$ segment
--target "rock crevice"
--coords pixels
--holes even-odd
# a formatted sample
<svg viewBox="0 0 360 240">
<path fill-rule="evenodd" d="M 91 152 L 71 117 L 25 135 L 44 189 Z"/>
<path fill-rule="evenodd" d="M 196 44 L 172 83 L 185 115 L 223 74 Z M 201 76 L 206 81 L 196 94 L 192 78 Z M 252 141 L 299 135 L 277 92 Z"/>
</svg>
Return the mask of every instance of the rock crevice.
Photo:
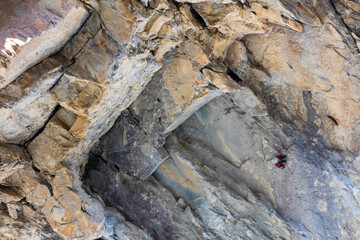
<svg viewBox="0 0 360 240">
<path fill-rule="evenodd" d="M 359 90 L 360 3 L 345 0 L 297 1 L 174 0 L 93 0 L 25 1 L 13 1 L 2 5 L 0 17 L 0 239 L 273 239 L 359 239 L 359 199 L 360 106 Z M 288 158 L 284 169 L 275 168 L 277 154 L 285 154 Z"/>
</svg>

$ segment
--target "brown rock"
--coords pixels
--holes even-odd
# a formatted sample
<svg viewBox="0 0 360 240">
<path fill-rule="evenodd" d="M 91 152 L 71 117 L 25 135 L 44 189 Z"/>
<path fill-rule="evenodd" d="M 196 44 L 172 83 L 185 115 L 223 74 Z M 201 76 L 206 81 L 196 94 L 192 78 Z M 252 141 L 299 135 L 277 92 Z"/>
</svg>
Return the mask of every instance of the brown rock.
<svg viewBox="0 0 360 240">
<path fill-rule="evenodd" d="M 0 3 L 0 163 L 0 239 L 196 239 L 324 239 L 330 236 L 339 239 L 360 239 L 358 215 L 360 207 L 358 203 L 360 134 L 359 60 L 359 2 L 344 0 L 320 1 L 190 0 L 103 0 L 15 1 L 4 4 Z M 281 153 L 288 156 L 285 169 L 276 169 L 274 156 Z"/>
<path fill-rule="evenodd" d="M 0 157 L 1 161 L 0 170 L 0 183 L 5 179 L 13 174 L 27 165 L 29 165 L 30 160 L 29 156 L 24 149 L 18 146 L 14 145 L 0 145 Z"/>
<path fill-rule="evenodd" d="M 16 188 L 15 188 L 4 187 L 0 188 L 0 201 L 7 204 L 13 202 L 17 202 L 21 200 L 21 199 L 25 197 L 25 194 L 20 190 Z"/>
<path fill-rule="evenodd" d="M 131 30 L 133 25 L 135 21 L 134 15 L 130 11 L 129 1 L 119 1 L 113 0 L 107 1 L 101 0 L 99 1 L 100 9 L 100 15 L 104 23 L 105 27 L 116 41 L 120 44 L 124 44 L 130 40 Z"/>
<path fill-rule="evenodd" d="M 44 32 L 29 42 L 27 47 L 22 49 L 19 53 L 15 55 L 7 65 L 6 68 L 2 67 L 0 69 L 0 88 L 3 88 L 13 81 L 25 71 L 45 58 L 61 49 L 74 33 L 76 33 L 88 16 L 88 12 L 76 1 L 65 1 L 64 11 L 66 8 L 66 16 L 62 16 L 64 18 L 61 24 L 57 24 L 54 28 Z"/>
</svg>

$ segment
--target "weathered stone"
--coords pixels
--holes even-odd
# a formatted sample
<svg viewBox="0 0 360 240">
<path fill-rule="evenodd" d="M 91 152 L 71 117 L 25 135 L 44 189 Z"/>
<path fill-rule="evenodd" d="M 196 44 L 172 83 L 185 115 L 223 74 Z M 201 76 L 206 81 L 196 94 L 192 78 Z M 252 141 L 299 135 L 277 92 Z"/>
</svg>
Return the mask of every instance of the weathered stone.
<svg viewBox="0 0 360 240">
<path fill-rule="evenodd" d="M 48 198 L 41 211 L 45 214 L 47 220 L 53 229 L 64 239 L 86 239 L 99 237 L 103 234 L 104 228 L 103 224 L 104 222 L 104 218 L 103 214 L 94 215 L 90 210 L 85 207 L 86 203 L 83 203 L 79 195 L 67 188 L 61 191 L 61 196 Z M 99 203 L 93 202 L 91 208 L 94 208 L 99 211 L 97 204 Z"/>
<path fill-rule="evenodd" d="M 101 237 L 107 240 L 118 239 L 130 239 L 149 240 L 153 239 L 146 233 L 131 223 L 126 221 L 124 217 L 114 209 L 110 208 L 107 208 L 105 214 L 106 212 L 106 218 L 105 223 L 106 229 L 103 236 Z"/>
<path fill-rule="evenodd" d="M 123 112 L 123 114 L 117 121 L 113 127 L 108 132 L 108 137 L 101 142 L 97 147 L 98 151 L 94 151 L 95 154 L 100 154 L 103 159 L 119 167 L 120 170 L 124 170 L 125 173 L 134 177 L 144 179 L 151 175 L 161 163 L 161 162 L 167 158 L 167 154 L 162 154 L 165 150 L 155 148 L 156 142 L 152 139 L 148 137 L 139 124 L 130 114 L 129 112 Z M 103 151 L 105 145 L 107 151 Z M 117 137 L 122 134 L 121 138 Z"/>
<path fill-rule="evenodd" d="M 0 239 L 185 239 L 360 239 L 359 222 L 360 117 L 359 113 L 360 45 L 359 23 L 360 10 L 358 1 L 338 0 L 327 1 L 203 0 L 103 0 L 15 1 L 0 4 Z M 275 168 L 277 154 L 287 154 L 285 169 Z"/>
<path fill-rule="evenodd" d="M 0 188 L 0 201 L 7 204 L 13 202 L 17 202 L 19 201 L 25 196 L 23 192 L 18 189 L 14 188 L 10 188 L 4 187 L 6 188 Z"/>
<path fill-rule="evenodd" d="M 100 10 L 100 15 L 105 27 L 116 41 L 120 44 L 124 44 L 130 40 L 132 26 L 135 22 L 134 16 L 130 10 L 130 1 L 123 1 L 109 0 L 111 1 L 99 0 Z M 121 26 L 121 28 L 118 27 Z"/>
<path fill-rule="evenodd" d="M 8 145 L 0 145 L 0 183 L 2 183 L 4 179 L 5 179 L 13 174 L 19 170 L 30 164 L 30 160 L 29 156 L 24 149 L 18 146 L 14 145 L 6 144 Z"/>
<path fill-rule="evenodd" d="M 38 184 L 33 190 L 32 188 L 32 191 L 26 194 L 26 198 L 27 202 L 28 202 L 35 206 L 42 207 L 45 203 L 46 200 L 51 197 L 48 187 L 42 184 Z"/>
<path fill-rule="evenodd" d="M 20 210 L 19 204 L 13 203 L 10 203 L 6 204 L 6 205 L 8 209 L 9 216 L 13 219 L 17 219 L 18 218 L 18 214 L 17 211 Z"/>
<path fill-rule="evenodd" d="M 360 21 L 360 3 L 355 1 L 341 0 L 336 0 L 332 1 L 336 9 L 341 15 L 346 26 L 350 28 L 352 32 L 353 32 L 358 36 L 360 36 L 360 29 L 359 25 Z"/>
<path fill-rule="evenodd" d="M 26 70 L 50 55 L 60 50 L 65 44 L 79 29 L 88 16 L 88 12 L 83 8 L 79 2 L 70 0 L 68 1 L 64 1 L 64 8 L 59 9 L 63 14 L 65 9 L 67 10 L 65 16 L 61 16 L 58 11 L 56 14 L 60 15 L 60 17 L 63 17 L 63 21 L 54 26 L 56 27 L 44 32 L 37 37 L 28 42 L 26 47 L 22 48 L 9 62 L 5 67 L 0 67 L 0 78 L 1 76 L 0 88 L 4 88 L 6 86 L 22 74 Z M 52 10 L 53 6 L 45 4 L 45 8 L 50 6 L 50 11 Z"/>
<path fill-rule="evenodd" d="M 256 62 L 269 72 L 270 77 L 255 73 L 250 73 L 248 79 L 253 79 L 251 83 L 256 86 L 259 92 L 265 92 L 268 96 L 276 92 L 276 101 L 281 107 L 285 117 L 303 129 L 305 128 L 304 123 L 312 120 L 308 119 L 310 113 L 307 105 L 311 104 L 317 113 L 317 126 L 323 125 L 322 129 L 326 139 L 338 148 L 343 148 L 343 146 L 352 151 L 358 151 L 358 143 L 359 135 L 353 130 L 358 124 L 359 99 L 354 98 L 348 92 L 358 88 L 358 79 L 347 72 L 360 60 L 356 60 L 350 51 L 346 49 L 341 37 L 332 26 L 319 28 L 323 40 L 319 43 L 318 33 L 315 34 L 307 28 L 302 35 L 295 34 L 285 34 L 286 30 L 279 30 L 265 38 L 252 36 L 246 38 L 246 45 L 253 55 Z M 308 104 L 304 95 L 307 90 L 311 96 Z M 336 120 L 336 125 L 328 121 L 328 115 Z M 306 43 L 302 40 L 305 35 L 309 35 L 309 39 Z M 290 38 L 286 43 L 283 42 L 285 35 Z M 284 49 L 284 43 L 288 45 Z M 289 53 L 286 49 L 292 49 Z"/>
<path fill-rule="evenodd" d="M 125 175 L 120 176 L 114 171 L 108 171 L 109 169 L 100 162 L 97 170 L 90 171 L 90 176 L 88 180 L 91 186 L 92 190 L 100 195 L 107 205 L 111 205 L 118 211 L 128 217 L 129 221 L 148 232 L 156 238 L 163 239 L 179 238 L 188 239 L 196 239 L 197 234 L 203 235 L 204 231 L 199 222 L 190 211 L 185 211 L 177 206 L 175 198 L 162 186 L 151 177 L 150 180 L 141 182 L 132 180 L 129 176 Z M 105 178 L 104 172 L 108 173 Z M 166 208 L 162 207 L 166 203 Z M 115 187 L 116 191 L 112 191 Z"/>
</svg>

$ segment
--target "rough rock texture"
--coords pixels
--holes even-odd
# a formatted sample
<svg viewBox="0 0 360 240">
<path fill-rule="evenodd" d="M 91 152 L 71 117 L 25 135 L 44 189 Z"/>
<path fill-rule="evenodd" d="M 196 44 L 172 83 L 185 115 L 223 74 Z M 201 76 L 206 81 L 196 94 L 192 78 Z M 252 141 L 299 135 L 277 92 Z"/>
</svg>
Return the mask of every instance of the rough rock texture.
<svg viewBox="0 0 360 240">
<path fill-rule="evenodd" d="M 360 110 L 360 2 L 347 0 L 288 1 L 280 0 L 90 0 L 26 1 L 10 0 L 0 4 L 0 239 L 283 239 L 360 239 Z M 287 154 L 286 169 L 275 168 L 276 154 Z"/>
</svg>

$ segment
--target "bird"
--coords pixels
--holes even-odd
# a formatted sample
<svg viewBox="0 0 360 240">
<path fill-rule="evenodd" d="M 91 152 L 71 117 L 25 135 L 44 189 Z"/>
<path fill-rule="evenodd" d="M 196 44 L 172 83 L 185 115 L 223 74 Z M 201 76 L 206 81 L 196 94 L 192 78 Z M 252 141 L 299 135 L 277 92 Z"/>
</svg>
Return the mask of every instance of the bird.
<svg viewBox="0 0 360 240">
<path fill-rule="evenodd" d="M 287 161 L 285 158 L 288 156 L 281 154 L 277 156 L 275 156 L 279 159 L 278 162 L 275 164 L 274 165 L 279 168 L 284 169 L 285 167 L 284 163 L 288 162 Z"/>
</svg>

